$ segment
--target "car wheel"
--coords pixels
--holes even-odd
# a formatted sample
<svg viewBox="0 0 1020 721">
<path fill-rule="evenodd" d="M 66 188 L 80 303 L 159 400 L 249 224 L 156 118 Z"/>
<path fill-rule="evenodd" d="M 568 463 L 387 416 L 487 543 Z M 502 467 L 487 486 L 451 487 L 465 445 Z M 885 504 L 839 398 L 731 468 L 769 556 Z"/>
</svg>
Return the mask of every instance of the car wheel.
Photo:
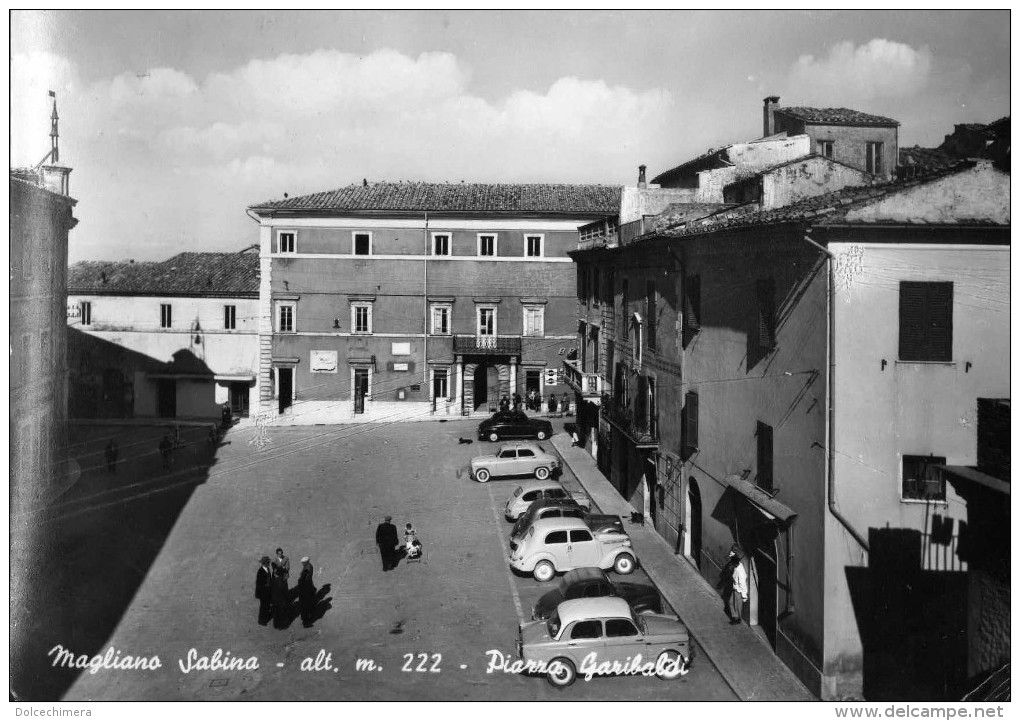
<svg viewBox="0 0 1020 721">
<path fill-rule="evenodd" d="M 635 570 L 636 564 L 634 557 L 626 553 L 622 553 L 615 559 L 613 567 L 615 572 L 621 575 L 627 575 L 631 573 Z"/>
<path fill-rule="evenodd" d="M 572 661 L 566 658 L 561 657 L 555 659 L 550 662 L 547 668 L 547 679 L 550 684 L 558 688 L 565 688 L 569 686 L 576 680 L 577 674 L 576 669 Z"/>
<path fill-rule="evenodd" d="M 550 474 L 548 467 L 537 467 L 534 474 L 537 480 L 547 480 Z"/>
<path fill-rule="evenodd" d="M 658 657 L 655 668 L 656 674 L 661 680 L 673 680 L 689 673 L 689 662 L 678 652 L 671 650 L 666 650 Z"/>
<path fill-rule="evenodd" d="M 547 582 L 553 579 L 555 575 L 555 569 L 552 563 L 546 560 L 542 560 L 537 563 L 533 571 L 533 575 L 536 580 L 540 582 Z"/>
<path fill-rule="evenodd" d="M 537 433 L 536 438 L 539 440 L 545 440 L 547 437 L 547 433 L 543 430 L 539 430 Z"/>
<path fill-rule="evenodd" d="M 490 432 L 488 437 L 489 441 L 493 442 L 497 442 L 499 440 L 499 436 L 498 433 L 493 431 L 494 432 Z"/>
<path fill-rule="evenodd" d="M 476 481 L 480 483 L 485 483 L 489 481 L 490 477 L 490 473 L 485 469 L 480 469 L 476 471 L 475 476 Z"/>
</svg>

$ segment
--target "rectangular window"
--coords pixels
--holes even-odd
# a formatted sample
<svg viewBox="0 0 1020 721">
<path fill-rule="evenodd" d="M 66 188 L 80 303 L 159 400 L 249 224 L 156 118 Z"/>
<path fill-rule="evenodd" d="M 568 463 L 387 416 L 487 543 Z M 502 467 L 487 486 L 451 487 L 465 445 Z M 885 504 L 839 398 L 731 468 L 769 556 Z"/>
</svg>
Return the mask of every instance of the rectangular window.
<svg viewBox="0 0 1020 721">
<path fill-rule="evenodd" d="M 496 308 L 478 308 L 478 336 L 494 336 L 496 332 Z"/>
<path fill-rule="evenodd" d="M 699 399 L 697 392 L 690 391 L 685 394 L 685 404 L 682 419 L 682 445 L 685 458 L 698 451 L 699 447 L 698 427 Z"/>
<path fill-rule="evenodd" d="M 524 336 L 544 336 L 544 307 L 524 307 Z"/>
<path fill-rule="evenodd" d="M 433 255 L 438 256 L 446 256 L 450 255 L 450 236 L 447 234 L 433 234 Z"/>
<path fill-rule="evenodd" d="M 80 302 L 80 312 L 81 324 L 84 326 L 88 326 L 92 324 L 91 313 L 91 302 L 85 301 Z"/>
<path fill-rule="evenodd" d="M 432 308 L 432 328 L 431 333 L 434 335 L 449 335 L 451 332 L 451 310 L 450 306 L 442 305 L 434 305 Z"/>
<path fill-rule="evenodd" d="M 691 275 L 684 278 L 684 287 L 683 306 L 685 329 L 693 333 L 700 331 L 701 322 L 700 315 L 700 302 L 701 298 L 700 275 Z"/>
<path fill-rule="evenodd" d="M 481 256 L 494 257 L 497 253 L 497 236 L 493 234 L 478 234 L 478 255 Z"/>
<path fill-rule="evenodd" d="M 172 328 L 172 308 L 170 304 L 161 304 L 160 327 L 163 328 Z"/>
<path fill-rule="evenodd" d="M 224 329 L 231 330 L 236 329 L 236 305 L 224 305 Z"/>
<path fill-rule="evenodd" d="M 371 233 L 353 233 L 353 255 L 371 255 L 372 251 L 372 237 Z"/>
<path fill-rule="evenodd" d="M 952 358 L 953 314 L 953 282 L 909 282 L 900 282 L 899 313 L 899 361 L 933 361 L 950 362 Z"/>
<path fill-rule="evenodd" d="M 284 333 L 290 333 L 295 332 L 295 308 L 293 304 L 280 304 L 278 307 L 278 331 Z"/>
<path fill-rule="evenodd" d="M 773 427 L 759 421 L 756 429 L 757 443 L 757 474 L 756 485 L 763 490 L 770 492 L 774 490 L 773 473 Z"/>
<path fill-rule="evenodd" d="M 946 457 L 908 455 L 904 455 L 902 461 L 902 500 L 939 501 L 945 501 L 945 487 L 943 475 L 936 466 L 945 464 Z"/>
<path fill-rule="evenodd" d="M 833 158 L 834 142 L 829 140 L 819 140 L 817 144 L 818 148 L 818 154 L 828 158 Z"/>
<path fill-rule="evenodd" d="M 525 237 L 525 245 L 526 243 L 525 253 L 527 257 L 543 257 L 543 251 L 544 237 L 541 235 L 529 235 Z"/>
<path fill-rule="evenodd" d="M 449 373 L 448 369 L 435 369 L 433 372 L 433 399 L 444 399 L 449 397 Z"/>
<path fill-rule="evenodd" d="M 293 232 L 280 232 L 278 236 L 279 242 L 279 253 L 296 253 L 296 234 Z"/>
<path fill-rule="evenodd" d="M 598 266 L 593 266 L 591 269 L 591 283 L 590 287 L 591 301 L 594 305 L 598 305 L 601 299 L 601 290 L 600 286 L 601 280 L 601 275 Z"/>
<path fill-rule="evenodd" d="M 866 144 L 866 171 L 875 175 L 881 175 L 883 172 L 883 143 L 873 142 Z"/>
<path fill-rule="evenodd" d="M 647 319 L 647 345 L 650 350 L 655 350 L 657 346 L 656 336 L 657 324 L 657 309 L 656 284 L 654 280 L 646 281 L 646 295 L 645 312 Z"/>
<path fill-rule="evenodd" d="M 588 276 L 589 272 L 587 264 L 577 264 L 578 294 L 578 299 L 582 304 L 586 304 L 588 299 Z"/>
<path fill-rule="evenodd" d="M 770 279 L 757 280 L 756 287 L 757 319 L 757 333 L 758 347 L 763 350 L 773 350 L 776 346 L 775 283 Z"/>
<path fill-rule="evenodd" d="M 371 310 L 372 306 L 369 304 L 352 305 L 352 328 L 354 333 L 372 333 L 372 314 Z"/>
</svg>

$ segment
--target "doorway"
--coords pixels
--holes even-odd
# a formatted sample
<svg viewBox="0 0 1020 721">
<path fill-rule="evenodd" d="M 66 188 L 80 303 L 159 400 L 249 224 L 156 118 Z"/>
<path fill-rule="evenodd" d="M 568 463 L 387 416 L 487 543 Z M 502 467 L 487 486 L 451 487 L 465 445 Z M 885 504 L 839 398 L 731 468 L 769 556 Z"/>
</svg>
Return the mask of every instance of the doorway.
<svg viewBox="0 0 1020 721">
<path fill-rule="evenodd" d="M 365 368 L 354 368 L 354 385 L 353 389 L 354 405 L 354 410 L 355 414 L 363 414 L 365 410 L 365 401 L 369 393 L 369 369 Z"/>
<path fill-rule="evenodd" d="M 758 624 L 764 632 L 773 650 L 776 648 L 777 628 L 777 609 L 778 605 L 777 594 L 777 565 L 775 560 L 769 556 L 760 548 L 755 548 L 753 554 L 754 567 L 757 592 L 757 614 Z"/>
<path fill-rule="evenodd" d="M 692 476 L 689 480 L 688 495 L 688 524 L 689 546 L 688 555 L 693 561 L 696 567 L 700 570 L 702 561 L 702 501 L 699 487 L 697 482 Z"/>
<path fill-rule="evenodd" d="M 176 416 L 176 379 L 159 379 L 157 382 L 157 412 L 159 417 L 172 418 Z"/>
<path fill-rule="evenodd" d="M 279 411 L 281 414 L 292 405 L 293 393 L 293 368 L 281 368 L 277 369 L 279 388 L 278 387 Z"/>
<path fill-rule="evenodd" d="M 486 407 L 493 411 L 498 400 L 498 394 L 497 389 L 498 385 L 497 370 L 494 366 L 479 364 L 475 369 L 473 379 L 473 392 L 475 409 Z"/>
<path fill-rule="evenodd" d="M 249 413 L 249 395 L 250 385 L 246 382 L 231 382 L 229 386 L 229 401 L 232 414 L 236 416 L 244 417 L 248 417 Z"/>
<path fill-rule="evenodd" d="M 444 402 L 448 398 L 449 392 L 449 371 L 446 369 L 436 369 L 433 373 L 432 406 L 434 410 Z"/>
</svg>

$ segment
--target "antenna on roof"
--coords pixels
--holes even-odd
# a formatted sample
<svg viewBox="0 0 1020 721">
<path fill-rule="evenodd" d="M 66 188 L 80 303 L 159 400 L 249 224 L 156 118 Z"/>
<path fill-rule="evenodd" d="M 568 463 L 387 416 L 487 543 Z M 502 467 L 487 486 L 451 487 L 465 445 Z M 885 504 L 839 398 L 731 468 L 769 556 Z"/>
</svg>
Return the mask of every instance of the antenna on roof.
<svg viewBox="0 0 1020 721">
<path fill-rule="evenodd" d="M 48 95 L 53 98 L 53 107 L 51 115 L 51 129 L 50 133 L 51 141 L 51 151 L 38 163 L 36 167 L 40 167 L 48 160 L 55 164 L 59 162 L 59 134 L 58 125 L 59 117 L 57 111 L 55 91 L 49 90 Z"/>
</svg>

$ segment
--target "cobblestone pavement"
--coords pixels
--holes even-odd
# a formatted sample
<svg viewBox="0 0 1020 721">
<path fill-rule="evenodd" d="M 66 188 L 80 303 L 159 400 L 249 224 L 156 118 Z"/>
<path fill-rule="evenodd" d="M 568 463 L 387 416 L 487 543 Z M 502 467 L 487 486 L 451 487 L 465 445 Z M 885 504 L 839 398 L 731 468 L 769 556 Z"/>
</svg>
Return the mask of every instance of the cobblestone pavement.
<svg viewBox="0 0 1020 721">
<path fill-rule="evenodd" d="M 458 438 L 474 438 L 475 420 L 449 422 L 271 428 L 262 451 L 248 442 L 252 429 L 230 431 L 206 475 L 190 487 L 171 525 L 154 537 L 131 540 L 155 547 L 151 561 L 101 650 L 111 646 L 124 655 L 159 655 L 163 667 L 156 670 L 106 670 L 78 675 L 65 695 L 65 699 L 158 700 L 734 700 L 734 695 L 711 663 L 700 654 L 690 674 L 672 683 L 644 677 L 598 678 L 559 692 L 537 677 L 485 672 L 491 649 L 512 657 L 519 619 L 550 586 L 510 574 L 505 560 L 508 526 L 498 510 L 514 487 L 512 480 L 475 484 L 464 471 L 472 456 L 492 449 L 489 443 L 458 444 Z M 308 555 L 315 566 L 315 583 L 323 589 L 317 622 L 305 629 L 299 619 L 283 630 L 259 626 L 253 591 L 258 558 L 281 545 L 292 560 L 292 586 L 301 556 Z M 395 571 L 383 574 L 374 538 L 375 527 L 389 513 L 399 527 L 413 521 L 427 552 L 423 563 L 401 563 Z M 259 657 L 257 670 L 181 670 L 178 663 L 192 648 L 202 657 L 221 649 L 235 658 Z M 301 671 L 302 662 L 320 655 L 330 654 L 331 669 Z M 371 659 L 376 671 L 355 670 L 357 659 Z M 566 486 L 580 488 L 568 471 L 563 480 Z M 107 520 L 99 513 L 90 522 L 101 526 Z M 63 644 L 76 651 L 72 637 Z"/>
</svg>

